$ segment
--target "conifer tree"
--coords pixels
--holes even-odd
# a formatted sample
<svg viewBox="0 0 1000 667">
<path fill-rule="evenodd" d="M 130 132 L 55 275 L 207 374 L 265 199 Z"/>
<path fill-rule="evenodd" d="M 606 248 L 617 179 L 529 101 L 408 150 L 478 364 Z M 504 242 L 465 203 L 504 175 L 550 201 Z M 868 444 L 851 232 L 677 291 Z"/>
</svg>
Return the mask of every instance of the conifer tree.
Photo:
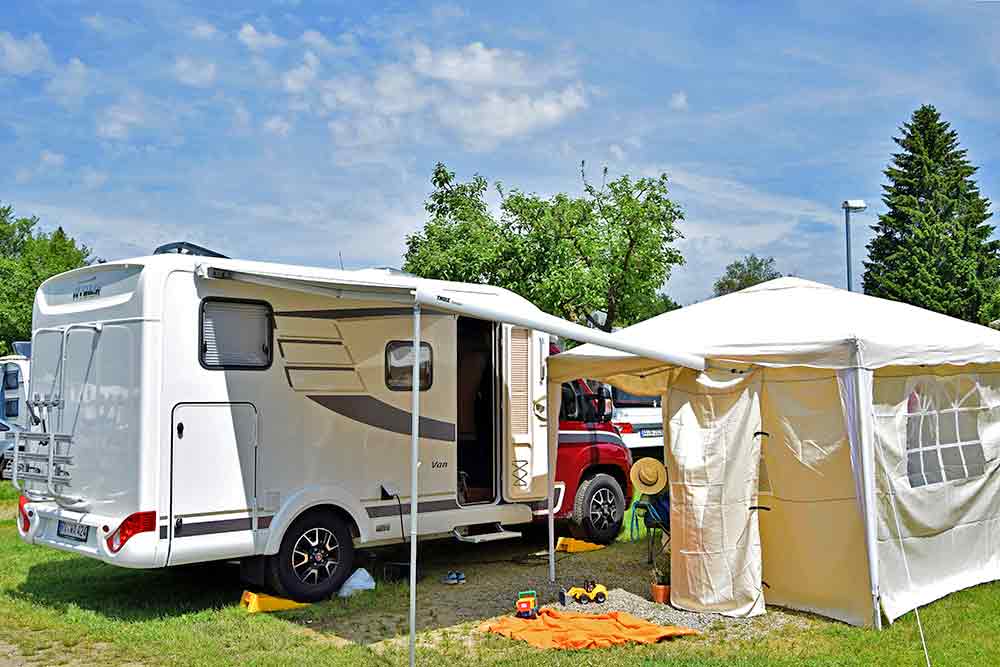
<svg viewBox="0 0 1000 667">
<path fill-rule="evenodd" d="M 908 303 L 970 321 L 985 323 L 997 315 L 1000 268 L 1000 243 L 991 239 L 994 227 L 987 222 L 991 216 L 989 199 L 981 195 L 973 176 L 978 169 L 968 162 L 966 149 L 960 147 L 958 135 L 932 105 L 924 105 L 915 111 L 894 141 L 900 148 L 884 172 L 888 180 L 883 186 L 883 202 L 888 209 L 872 228 L 877 233 L 868 246 L 869 260 L 865 262 L 864 289 L 867 294 Z"/>
</svg>

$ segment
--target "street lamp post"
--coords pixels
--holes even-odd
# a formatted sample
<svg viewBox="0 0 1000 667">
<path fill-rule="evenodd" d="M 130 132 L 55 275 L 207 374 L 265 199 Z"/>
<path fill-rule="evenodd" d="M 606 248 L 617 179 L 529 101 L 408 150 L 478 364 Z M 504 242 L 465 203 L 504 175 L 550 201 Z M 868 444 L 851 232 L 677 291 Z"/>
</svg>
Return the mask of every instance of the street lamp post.
<svg viewBox="0 0 1000 667">
<path fill-rule="evenodd" d="M 851 245 L 851 237 L 850 216 L 852 211 L 857 212 L 864 211 L 867 207 L 865 200 L 846 200 L 842 202 L 842 207 L 845 213 L 846 249 L 847 287 L 848 291 L 852 291 L 852 271 L 851 264 L 852 260 Z"/>
</svg>

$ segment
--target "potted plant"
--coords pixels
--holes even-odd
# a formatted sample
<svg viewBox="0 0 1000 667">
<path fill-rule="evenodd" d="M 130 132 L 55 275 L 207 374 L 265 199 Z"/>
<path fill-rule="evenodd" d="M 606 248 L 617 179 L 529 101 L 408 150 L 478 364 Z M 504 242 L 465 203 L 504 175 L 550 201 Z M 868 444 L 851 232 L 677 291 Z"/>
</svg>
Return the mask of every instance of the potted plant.
<svg viewBox="0 0 1000 667">
<path fill-rule="evenodd" d="M 670 598 L 670 563 L 669 554 L 663 554 L 657 558 L 652 571 L 653 579 L 651 585 L 651 595 L 654 602 L 661 603 L 668 603 Z"/>
</svg>

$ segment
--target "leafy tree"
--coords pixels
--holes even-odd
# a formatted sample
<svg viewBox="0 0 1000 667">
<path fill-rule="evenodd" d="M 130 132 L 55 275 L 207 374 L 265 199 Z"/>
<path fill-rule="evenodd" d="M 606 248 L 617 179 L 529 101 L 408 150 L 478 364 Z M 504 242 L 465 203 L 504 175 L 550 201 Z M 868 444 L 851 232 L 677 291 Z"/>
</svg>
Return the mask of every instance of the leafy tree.
<svg viewBox="0 0 1000 667">
<path fill-rule="evenodd" d="M 562 194 L 546 198 L 516 190 L 507 191 L 498 183 L 499 209 L 495 215 L 487 201 L 488 182 L 478 174 L 466 183 L 456 181 L 456 175 L 439 162 L 432 176 L 433 191 L 424 206 L 431 217 L 421 231 L 407 237 L 403 269 L 421 277 L 492 284 L 510 289 L 551 313 L 608 331 L 663 311 L 665 305 L 658 290 L 670 275 L 671 268 L 684 262 L 673 242 L 682 237 L 675 224 L 683 218 L 683 212 L 669 199 L 667 175 L 633 180 L 627 175 L 597 187 L 583 179 L 584 193 L 580 198 Z"/>
<path fill-rule="evenodd" d="M 750 254 L 727 265 L 723 274 L 714 284 L 714 296 L 720 296 L 747 288 L 766 281 L 782 277 L 781 273 L 774 268 L 775 262 L 773 257 L 761 258 L 754 254 Z"/>
<path fill-rule="evenodd" d="M 88 264 L 91 260 L 91 251 L 67 235 L 60 226 L 50 234 L 37 229 L 38 217 L 16 218 L 12 206 L 0 206 L 0 353 L 7 354 L 12 350 L 11 342 L 30 339 L 33 304 L 35 293 L 42 282 L 53 275 Z"/>
<path fill-rule="evenodd" d="M 958 135 L 932 105 L 925 105 L 917 109 L 894 140 L 901 150 L 894 154 L 884 173 L 888 180 L 883 186 L 883 201 L 888 210 L 872 228 L 877 233 L 868 246 L 870 260 L 865 262 L 864 289 L 867 294 L 901 301 L 974 322 L 986 322 L 998 314 L 997 288 L 1000 275 L 1000 243 L 991 239 L 994 227 L 988 224 L 990 201 L 981 195 L 973 176 L 978 169 L 969 163 L 966 150 L 959 147 Z"/>
</svg>

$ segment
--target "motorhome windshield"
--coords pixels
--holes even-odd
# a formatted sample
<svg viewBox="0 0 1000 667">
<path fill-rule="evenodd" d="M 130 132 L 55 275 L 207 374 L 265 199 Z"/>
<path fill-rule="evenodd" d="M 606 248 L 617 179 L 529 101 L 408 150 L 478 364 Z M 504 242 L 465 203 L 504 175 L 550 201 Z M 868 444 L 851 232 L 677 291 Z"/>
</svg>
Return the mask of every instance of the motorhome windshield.
<svg viewBox="0 0 1000 667">
<path fill-rule="evenodd" d="M 618 407 L 638 407 L 653 408 L 660 407 L 660 397 L 656 396 L 641 396 L 628 393 L 617 388 L 612 388 L 612 396 L 614 405 Z"/>
</svg>

